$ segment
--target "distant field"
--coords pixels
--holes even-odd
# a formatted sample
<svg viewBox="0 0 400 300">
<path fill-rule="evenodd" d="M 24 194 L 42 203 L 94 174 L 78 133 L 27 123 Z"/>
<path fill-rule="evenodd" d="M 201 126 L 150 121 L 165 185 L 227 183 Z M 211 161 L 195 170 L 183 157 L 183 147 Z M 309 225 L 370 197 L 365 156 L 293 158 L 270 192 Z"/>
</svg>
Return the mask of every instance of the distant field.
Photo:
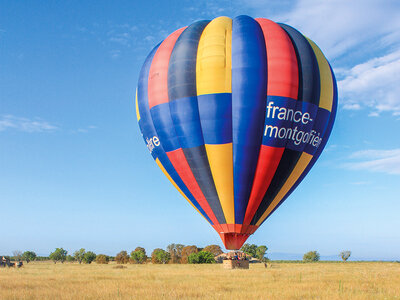
<svg viewBox="0 0 400 300">
<path fill-rule="evenodd" d="M 114 269 L 115 264 L 103 265 L 94 264 L 88 265 L 81 265 L 74 263 L 54 264 L 50 262 L 33 262 L 20 269 L 0 269 L 0 299 L 247 299 L 395 299 L 400 299 L 400 263 L 352 263 L 272 263 L 272 267 L 266 269 L 262 264 L 252 264 L 249 270 L 224 270 L 220 264 L 210 265 L 126 265 L 127 269 Z"/>
</svg>

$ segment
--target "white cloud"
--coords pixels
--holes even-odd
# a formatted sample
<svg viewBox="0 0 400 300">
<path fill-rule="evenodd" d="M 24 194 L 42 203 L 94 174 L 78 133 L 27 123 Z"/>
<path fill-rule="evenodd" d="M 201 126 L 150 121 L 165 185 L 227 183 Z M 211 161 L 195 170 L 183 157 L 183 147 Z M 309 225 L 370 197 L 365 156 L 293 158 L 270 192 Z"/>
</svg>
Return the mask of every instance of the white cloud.
<svg viewBox="0 0 400 300">
<path fill-rule="evenodd" d="M 19 131 L 28 132 L 30 133 L 35 132 L 46 132 L 53 131 L 58 129 L 58 127 L 38 118 L 32 119 L 18 117 L 11 115 L 3 115 L 0 119 L 0 131 L 3 131 L 11 129 Z"/>
<path fill-rule="evenodd" d="M 285 13 L 277 17 L 286 23 L 298 29 L 304 34 L 308 36 L 316 42 L 330 59 L 343 55 L 349 55 L 349 50 L 360 52 L 360 46 L 364 44 L 365 50 L 369 49 L 382 48 L 392 45 L 399 45 L 400 41 L 400 15 L 399 2 L 395 0 L 375 1 L 377 0 L 327 0 L 323 1 L 307 0 L 299 0 L 288 13 Z"/>
<path fill-rule="evenodd" d="M 210 1 L 206 0 L 202 0 L 194 1 L 186 0 L 184 6 L 184 11 L 185 9 L 192 18 L 192 22 L 193 21 L 202 19 L 206 19 L 210 20 L 217 17 L 224 15 L 233 17 L 239 14 L 244 13 L 240 11 L 243 10 L 243 5 L 248 6 L 248 3 L 238 3 L 234 1 L 228 0 Z M 190 23 L 186 24 L 189 25 Z"/>
<path fill-rule="evenodd" d="M 368 116 L 373 117 L 378 117 L 381 115 L 377 112 L 372 112 L 368 114 Z"/>
<path fill-rule="evenodd" d="M 343 106 L 344 109 L 349 110 L 360 110 L 361 108 L 361 106 L 357 103 L 345 103 Z"/>
<path fill-rule="evenodd" d="M 119 57 L 121 53 L 121 50 L 111 50 L 110 53 L 112 58 L 115 59 Z"/>
<path fill-rule="evenodd" d="M 357 182 L 352 182 L 349 184 L 356 185 L 368 185 L 371 183 L 367 181 L 359 181 Z"/>
<path fill-rule="evenodd" d="M 88 133 L 90 131 L 97 129 L 97 126 L 91 125 L 89 126 L 88 126 L 85 128 L 78 128 L 76 131 L 76 132 L 81 133 Z"/>
<path fill-rule="evenodd" d="M 103 47 L 108 48 L 111 59 L 116 59 L 122 56 L 126 53 L 132 53 L 132 51 L 136 51 L 146 55 L 156 44 L 158 42 L 162 40 L 175 29 L 180 27 L 173 27 L 170 31 L 163 20 L 159 20 L 149 25 L 142 23 L 136 25 L 124 24 L 108 24 L 110 23 L 99 25 L 100 24 L 93 25 L 88 29 L 83 30 L 78 29 L 81 33 L 92 36 L 91 38 L 96 37 Z M 142 62 L 144 59 L 141 55 L 137 55 L 137 59 Z"/>
<path fill-rule="evenodd" d="M 343 100 L 343 108 L 353 110 L 362 108 L 360 106 L 368 107 L 372 109 L 370 116 L 377 116 L 382 112 L 388 112 L 394 115 L 400 115 L 400 49 L 382 57 L 374 58 L 364 63 L 357 65 L 345 72 L 345 77 L 338 82 L 339 91 Z"/>
<path fill-rule="evenodd" d="M 400 149 L 395 149 L 391 150 L 366 150 L 360 151 L 353 153 L 349 158 L 355 161 L 343 165 L 347 168 L 355 170 L 365 170 L 373 172 L 378 172 L 397 175 L 400 175 Z"/>
<path fill-rule="evenodd" d="M 338 148 L 338 145 L 334 144 L 332 144 L 328 146 L 324 149 L 325 152 L 329 152 L 334 150 Z"/>
<path fill-rule="evenodd" d="M 153 42 L 155 38 L 153 38 L 155 37 L 151 35 L 147 35 L 144 39 L 146 41 Z"/>
</svg>

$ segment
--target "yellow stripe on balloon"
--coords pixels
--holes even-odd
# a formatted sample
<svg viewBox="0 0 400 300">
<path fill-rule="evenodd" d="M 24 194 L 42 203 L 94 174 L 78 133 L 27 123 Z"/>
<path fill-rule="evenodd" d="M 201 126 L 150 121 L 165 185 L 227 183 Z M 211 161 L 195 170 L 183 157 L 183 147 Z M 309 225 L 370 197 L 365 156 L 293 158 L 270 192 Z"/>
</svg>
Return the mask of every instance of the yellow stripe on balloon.
<svg viewBox="0 0 400 300">
<path fill-rule="evenodd" d="M 219 93 L 231 93 L 231 56 L 232 34 L 232 19 L 225 17 L 218 17 L 210 22 L 205 28 L 200 38 L 198 47 L 196 67 L 196 81 L 197 93 L 198 95 Z"/>
<path fill-rule="evenodd" d="M 231 72 L 232 65 L 231 52 L 232 38 L 232 19 L 225 17 L 220 17 L 211 21 L 205 28 L 200 38 L 198 47 L 196 67 L 196 81 L 197 95 L 225 93 L 232 93 L 232 86 Z M 230 224 L 235 224 L 234 204 L 233 173 L 232 143 L 226 144 L 205 144 L 208 159 L 211 171 L 223 212 L 227 223 Z"/>
<path fill-rule="evenodd" d="M 333 80 L 329 64 L 322 52 L 316 44 L 311 40 L 307 38 L 307 39 L 311 46 L 316 56 L 319 68 L 320 78 L 320 98 L 319 107 L 323 108 L 331 112 L 333 103 Z"/>
<path fill-rule="evenodd" d="M 136 93 L 135 100 L 136 112 L 137 120 L 139 123 L 140 118 L 140 114 L 138 104 L 137 90 L 136 88 Z"/>
<path fill-rule="evenodd" d="M 208 221 L 200 212 L 193 204 L 188 198 L 181 190 L 177 185 L 175 182 L 167 172 L 157 157 L 156 162 L 157 164 L 161 170 L 168 179 L 173 185 L 181 194 L 192 206 L 194 209 Z"/>
<path fill-rule="evenodd" d="M 210 167 L 222 209 L 224 213 L 227 224 L 235 224 L 234 203 L 233 176 L 233 166 L 232 147 L 232 143 L 227 144 L 206 144 L 205 146 L 209 162 Z"/>
<path fill-rule="evenodd" d="M 307 153 L 303 152 L 298 161 L 295 167 L 287 180 L 277 195 L 259 220 L 256 224 L 256 226 L 260 226 L 260 225 L 271 213 L 289 191 L 299 178 L 302 174 L 311 160 L 313 156 Z"/>
</svg>

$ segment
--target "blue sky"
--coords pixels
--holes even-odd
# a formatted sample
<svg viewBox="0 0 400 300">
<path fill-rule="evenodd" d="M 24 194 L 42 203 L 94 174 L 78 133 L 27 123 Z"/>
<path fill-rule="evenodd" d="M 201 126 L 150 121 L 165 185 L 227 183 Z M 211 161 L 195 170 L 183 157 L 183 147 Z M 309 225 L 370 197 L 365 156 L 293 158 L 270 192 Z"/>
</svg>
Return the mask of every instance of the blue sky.
<svg viewBox="0 0 400 300">
<path fill-rule="evenodd" d="M 0 253 L 10 254 L 15 250 L 33 250 L 40 254 L 47 254 L 56 247 L 63 247 L 71 252 L 82 247 L 99 253 L 114 254 L 124 249 L 129 251 L 140 245 L 149 251 L 157 247 L 165 247 L 172 242 L 202 246 L 221 243 L 218 235 L 208 224 L 178 193 L 160 171 L 146 149 L 137 126 L 134 108 L 134 94 L 141 65 L 151 48 L 174 30 L 200 19 L 211 19 L 223 15 L 234 17 L 241 14 L 267 18 L 294 26 L 317 43 L 330 61 L 338 80 L 339 106 L 336 122 L 328 146 L 309 175 L 289 198 L 247 242 L 267 245 L 270 253 L 302 253 L 316 249 L 323 255 L 334 255 L 343 250 L 351 250 L 355 259 L 400 259 L 400 52 L 400 3 L 396 1 L 335 0 L 323 1 L 239 1 L 83 1 L 47 2 L 1 1 L 0 6 L 0 208 Z"/>
</svg>

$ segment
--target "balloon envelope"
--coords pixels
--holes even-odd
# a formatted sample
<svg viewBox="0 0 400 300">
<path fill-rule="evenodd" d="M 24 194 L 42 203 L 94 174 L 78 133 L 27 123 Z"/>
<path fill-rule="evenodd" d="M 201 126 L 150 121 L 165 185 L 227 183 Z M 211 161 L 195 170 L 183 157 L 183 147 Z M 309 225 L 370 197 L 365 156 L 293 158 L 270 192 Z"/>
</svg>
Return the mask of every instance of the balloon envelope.
<svg viewBox="0 0 400 300">
<path fill-rule="evenodd" d="M 331 132 L 337 107 L 337 91 L 335 77 L 327 60 L 316 45 L 292 27 L 265 19 L 253 19 L 247 16 L 239 16 L 233 19 L 220 17 L 210 21 L 199 21 L 174 32 L 152 50 L 146 59 L 140 73 L 136 97 L 136 106 L 138 123 L 147 147 L 157 164 L 176 188 L 213 227 L 220 235 L 227 249 L 239 249 L 249 236 L 262 224 L 299 184 L 321 154 Z"/>
</svg>

